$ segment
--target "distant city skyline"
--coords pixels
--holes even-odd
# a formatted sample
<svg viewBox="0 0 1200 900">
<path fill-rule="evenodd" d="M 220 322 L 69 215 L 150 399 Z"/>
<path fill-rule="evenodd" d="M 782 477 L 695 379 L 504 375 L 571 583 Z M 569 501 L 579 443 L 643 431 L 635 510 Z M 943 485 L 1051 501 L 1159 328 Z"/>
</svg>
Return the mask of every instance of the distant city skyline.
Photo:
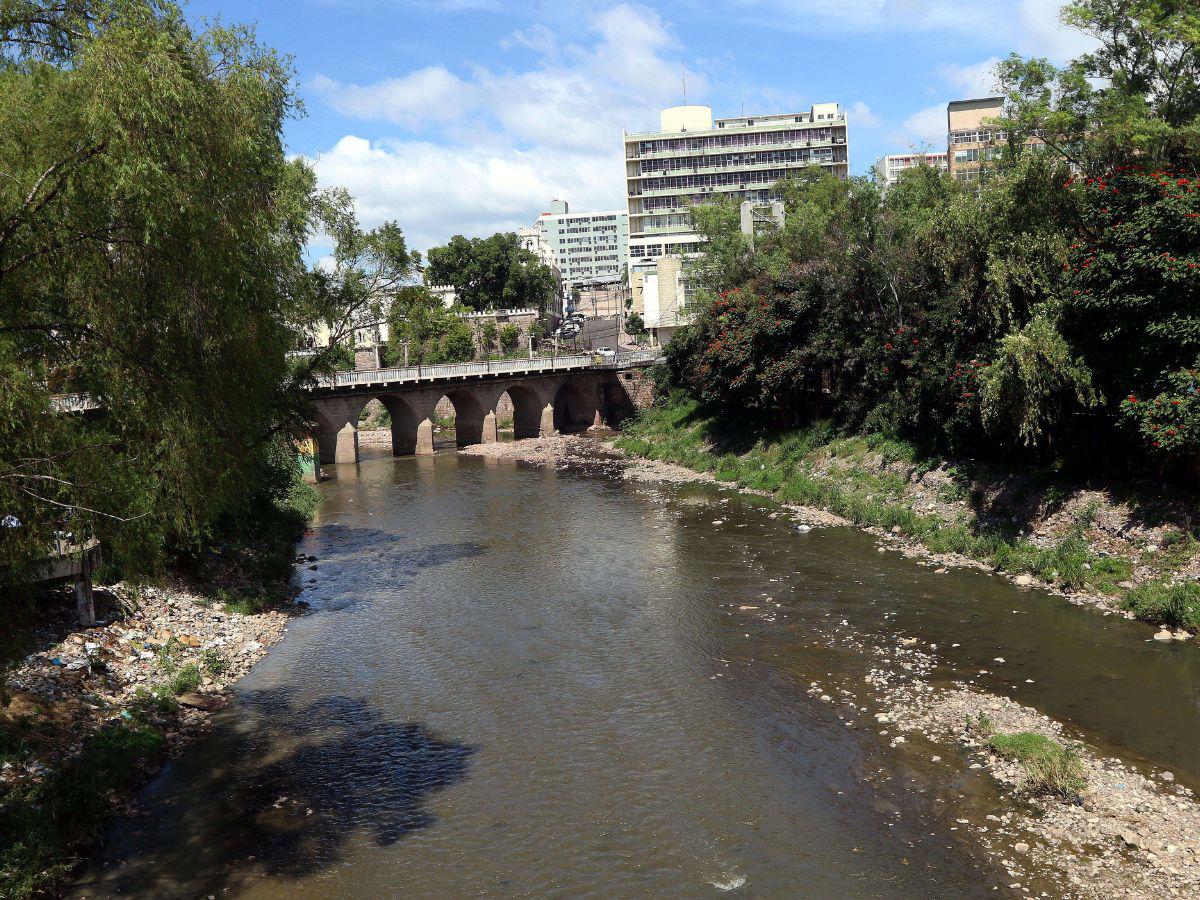
<svg viewBox="0 0 1200 900">
<path fill-rule="evenodd" d="M 573 212 L 622 208 L 625 192 L 621 132 L 655 129 L 660 108 L 682 103 L 686 76 L 687 101 L 710 105 L 715 117 L 796 113 L 833 98 L 847 110 L 851 139 L 850 173 L 864 176 L 882 155 L 915 149 L 945 150 L 947 101 L 991 94 L 993 63 L 1013 51 L 1061 62 L 1087 49 L 1085 38 L 1057 24 L 1058 0 L 743 0 L 725 7 L 680 0 L 645 4 L 472 0 L 192 0 L 188 16 L 256 24 L 260 39 L 293 58 L 307 116 L 286 126 L 288 151 L 312 159 L 322 186 L 343 185 L 355 196 L 364 226 L 395 218 L 421 252 L 457 233 L 475 237 L 526 225 L 545 209 L 546 197 L 570 197 Z"/>
</svg>

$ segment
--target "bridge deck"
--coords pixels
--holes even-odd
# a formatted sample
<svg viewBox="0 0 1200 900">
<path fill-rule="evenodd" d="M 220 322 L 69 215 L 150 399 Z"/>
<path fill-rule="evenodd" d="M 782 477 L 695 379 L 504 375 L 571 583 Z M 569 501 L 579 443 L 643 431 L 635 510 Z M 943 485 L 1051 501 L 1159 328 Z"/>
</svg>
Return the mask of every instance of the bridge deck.
<svg viewBox="0 0 1200 900">
<path fill-rule="evenodd" d="M 316 380 L 316 391 L 323 392 L 387 385 L 410 385 L 459 380 L 469 380 L 554 373 L 592 369 L 615 369 L 647 364 L 659 358 L 657 351 L 641 351 L 606 360 L 594 354 L 582 354 L 545 358 L 489 361 L 469 363 L 385 368 L 381 369 L 349 371 L 320 376 Z"/>
</svg>

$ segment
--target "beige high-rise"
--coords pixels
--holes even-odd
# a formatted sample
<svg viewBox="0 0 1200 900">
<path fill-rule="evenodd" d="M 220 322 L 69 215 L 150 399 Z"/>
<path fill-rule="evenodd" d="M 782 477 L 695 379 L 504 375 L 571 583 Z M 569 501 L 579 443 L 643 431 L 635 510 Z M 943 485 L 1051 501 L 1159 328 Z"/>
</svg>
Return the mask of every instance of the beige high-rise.
<svg viewBox="0 0 1200 900">
<path fill-rule="evenodd" d="M 629 232 L 629 264 L 631 271 L 654 271 L 658 257 L 674 254 L 688 256 L 700 252 L 702 240 L 692 229 L 690 209 L 724 195 L 767 205 L 773 198 L 772 187 L 779 181 L 815 165 L 842 179 L 848 176 L 849 158 L 846 111 L 836 103 L 813 104 L 807 112 L 714 119 L 708 106 L 684 106 L 661 111 L 659 131 L 624 134 Z"/>
</svg>

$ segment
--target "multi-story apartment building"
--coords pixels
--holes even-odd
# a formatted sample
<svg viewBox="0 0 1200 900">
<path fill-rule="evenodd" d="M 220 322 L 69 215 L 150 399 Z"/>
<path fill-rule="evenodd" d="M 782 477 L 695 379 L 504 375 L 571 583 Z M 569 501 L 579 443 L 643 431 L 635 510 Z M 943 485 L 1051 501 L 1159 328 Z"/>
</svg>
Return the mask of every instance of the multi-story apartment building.
<svg viewBox="0 0 1200 900">
<path fill-rule="evenodd" d="M 662 111 L 658 132 L 624 133 L 629 224 L 629 258 L 631 271 L 653 271 L 657 257 L 673 254 L 686 255 L 698 252 L 701 239 L 691 228 L 690 207 L 726 194 L 764 204 L 771 200 L 773 185 L 813 164 L 843 178 L 848 176 L 849 160 L 846 113 L 837 103 L 816 104 L 806 113 L 714 119 L 708 106 L 681 106 Z"/>
<path fill-rule="evenodd" d="M 949 171 L 948 153 L 944 152 L 914 152 L 887 155 L 881 158 L 876 165 L 876 174 L 879 181 L 887 190 L 898 182 L 903 171 L 922 165 L 927 165 L 944 173 Z"/>
<path fill-rule="evenodd" d="M 956 180 L 964 182 L 976 181 L 983 163 L 998 152 L 998 148 L 1007 138 L 1006 133 L 994 124 L 1004 115 L 1004 99 L 999 96 L 949 102 L 947 109 L 949 174 Z M 1045 142 L 1035 134 L 1027 137 L 1023 143 L 1026 148 L 1045 150 Z"/>
<path fill-rule="evenodd" d="M 948 141 L 948 170 L 952 178 L 959 181 L 973 181 L 978 178 L 981 165 L 993 152 L 998 142 L 1004 139 L 1004 133 L 994 126 L 994 121 L 1003 115 L 1003 97 L 987 97 L 949 102 L 947 109 Z"/>
<path fill-rule="evenodd" d="M 628 214 L 622 210 L 570 213 L 567 201 L 557 199 L 552 201 L 550 211 L 542 213 L 529 229 L 521 229 L 521 242 L 545 261 L 548 254 L 557 267 L 566 288 L 619 281 L 627 260 L 628 240 Z"/>
</svg>

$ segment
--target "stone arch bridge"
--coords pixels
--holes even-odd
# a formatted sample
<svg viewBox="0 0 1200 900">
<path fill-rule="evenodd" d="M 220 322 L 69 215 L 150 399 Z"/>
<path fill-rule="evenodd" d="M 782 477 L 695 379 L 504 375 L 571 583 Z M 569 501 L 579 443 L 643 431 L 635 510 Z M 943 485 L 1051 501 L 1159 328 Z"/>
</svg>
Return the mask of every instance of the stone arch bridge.
<svg viewBox="0 0 1200 900">
<path fill-rule="evenodd" d="M 647 370 L 658 355 L 644 351 L 607 362 L 589 354 L 551 359 L 515 360 L 343 372 L 321 378 L 310 395 L 317 423 L 316 437 L 322 464 L 355 462 L 359 459 L 358 432 L 359 417 L 368 402 L 377 398 L 390 413 L 393 455 L 426 455 L 434 453 L 434 421 L 437 404 L 445 397 L 454 406 L 457 446 L 498 441 L 497 405 L 506 393 L 513 408 L 514 437 L 518 439 L 579 431 L 598 425 L 614 425 L 651 401 L 651 391 Z"/>
</svg>

